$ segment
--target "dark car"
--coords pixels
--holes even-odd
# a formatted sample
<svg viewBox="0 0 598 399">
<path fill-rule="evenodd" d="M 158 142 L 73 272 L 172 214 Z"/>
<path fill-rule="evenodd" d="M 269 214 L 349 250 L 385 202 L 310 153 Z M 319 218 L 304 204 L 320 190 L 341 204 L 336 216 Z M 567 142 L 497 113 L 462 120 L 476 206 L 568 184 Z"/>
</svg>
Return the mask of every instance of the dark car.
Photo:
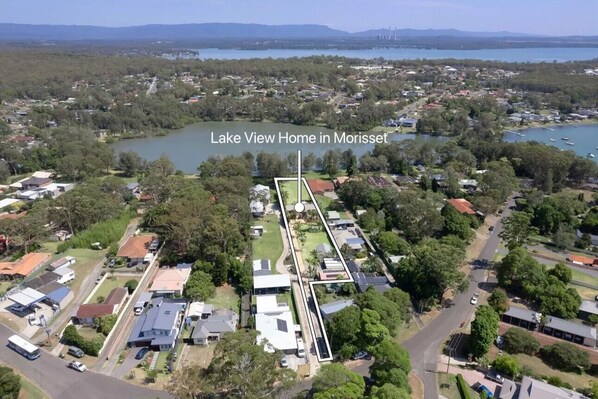
<svg viewBox="0 0 598 399">
<path fill-rule="evenodd" d="M 143 359 L 143 358 L 149 350 L 148 348 L 144 347 L 145 348 L 141 348 L 135 356 L 136 361 L 137 360 L 139 360 Z"/>
</svg>

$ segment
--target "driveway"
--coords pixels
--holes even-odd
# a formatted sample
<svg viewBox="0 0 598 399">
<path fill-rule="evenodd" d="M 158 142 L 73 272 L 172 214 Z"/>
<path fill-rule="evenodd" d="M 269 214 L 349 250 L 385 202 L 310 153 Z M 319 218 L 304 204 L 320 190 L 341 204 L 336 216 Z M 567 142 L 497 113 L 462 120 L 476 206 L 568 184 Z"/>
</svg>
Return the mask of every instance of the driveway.
<svg viewBox="0 0 598 399">
<path fill-rule="evenodd" d="M 39 385 L 53 399 L 78 399 L 82 397 L 97 399 L 137 399 L 172 398 L 169 394 L 163 391 L 158 391 L 132 385 L 118 379 L 95 373 L 91 371 L 80 373 L 66 367 L 67 362 L 51 355 L 43 350 L 41 357 L 33 361 L 28 360 L 16 352 L 8 348 L 5 343 L 15 332 L 4 325 L 0 325 L 0 359 L 9 366 L 17 370 Z"/>
<path fill-rule="evenodd" d="M 128 352 L 123 362 L 120 366 L 113 371 L 112 376 L 116 378 L 123 378 L 141 362 L 141 360 L 134 359 L 140 348 L 131 348 Z"/>
<path fill-rule="evenodd" d="M 469 302 L 474 293 L 482 288 L 487 277 L 487 270 L 483 268 L 473 268 L 470 277 L 470 286 L 467 292 L 456 296 L 454 300 L 454 305 L 442 311 L 436 318 L 426 325 L 413 337 L 403 344 L 410 354 L 411 362 L 413 370 L 422 381 L 425 387 L 425 399 L 438 399 L 438 390 L 436 376 L 438 360 L 438 352 L 441 345 L 453 330 L 457 328 L 460 322 L 467 319 L 476 310 Z M 503 228 L 500 218 L 496 223 L 494 229 L 494 234 L 490 235 L 485 245 L 477 259 L 478 261 L 489 262 L 493 259 L 500 241 L 499 235 Z M 507 217 L 511 214 L 510 206 L 514 205 L 514 201 L 511 196 L 502 217 Z"/>
</svg>

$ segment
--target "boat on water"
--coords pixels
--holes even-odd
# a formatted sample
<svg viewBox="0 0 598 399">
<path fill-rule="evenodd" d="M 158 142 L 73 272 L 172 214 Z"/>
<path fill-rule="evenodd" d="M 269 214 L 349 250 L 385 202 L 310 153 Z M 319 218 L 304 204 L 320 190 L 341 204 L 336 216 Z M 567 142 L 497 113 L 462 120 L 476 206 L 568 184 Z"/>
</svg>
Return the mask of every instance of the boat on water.
<svg viewBox="0 0 598 399">
<path fill-rule="evenodd" d="M 552 128 L 546 127 L 542 127 L 542 129 L 549 130 L 550 131 L 554 131 L 554 129 Z"/>
<path fill-rule="evenodd" d="M 569 142 L 564 143 L 567 145 L 573 146 L 576 144 L 572 142 L 567 141 Z"/>
<path fill-rule="evenodd" d="M 552 139 L 548 139 L 552 142 L 556 142 L 558 140 L 554 139 L 550 138 Z"/>
<path fill-rule="evenodd" d="M 569 140 L 569 138 L 567 137 L 561 137 L 561 140 Z"/>
<path fill-rule="evenodd" d="M 592 158 L 596 157 L 593 155 L 595 154 L 590 153 L 589 154 L 588 152 L 587 157 Z"/>
</svg>

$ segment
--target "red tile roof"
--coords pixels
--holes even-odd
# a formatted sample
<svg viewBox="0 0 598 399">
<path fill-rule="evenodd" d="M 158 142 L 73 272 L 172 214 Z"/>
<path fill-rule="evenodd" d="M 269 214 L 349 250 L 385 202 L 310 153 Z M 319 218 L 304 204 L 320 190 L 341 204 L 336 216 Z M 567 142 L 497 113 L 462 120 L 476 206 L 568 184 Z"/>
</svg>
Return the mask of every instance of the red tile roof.
<svg viewBox="0 0 598 399">
<path fill-rule="evenodd" d="M 51 257 L 51 253 L 27 253 L 20 259 L 14 262 L 0 262 L 0 275 L 15 275 L 28 276 L 31 272 L 35 270 L 45 262 Z"/>
<path fill-rule="evenodd" d="M 105 299 L 103 303 L 113 305 L 120 305 L 128 294 L 128 289 L 123 287 L 117 287 L 112 290 Z"/>
<path fill-rule="evenodd" d="M 115 305 L 111 304 L 102 303 L 100 304 L 86 304 L 80 305 L 76 314 L 76 318 L 81 319 L 89 318 L 106 316 L 114 313 Z"/>
<path fill-rule="evenodd" d="M 449 199 L 448 202 L 451 205 L 459 212 L 463 214 L 475 215 L 476 213 L 473 209 L 473 205 L 468 201 L 464 199 Z"/>
<path fill-rule="evenodd" d="M 306 181 L 308 182 L 309 187 L 314 194 L 334 191 L 334 185 L 331 181 L 327 181 L 320 179 L 310 179 Z"/>
<path fill-rule="evenodd" d="M 122 257 L 133 259 L 140 258 L 144 258 L 148 251 L 149 246 L 153 239 L 153 236 L 146 235 L 144 236 L 138 236 L 130 237 L 127 241 L 119 250 L 117 256 Z"/>
<path fill-rule="evenodd" d="M 567 260 L 571 261 L 572 262 L 590 265 L 594 264 L 595 260 L 595 259 L 584 256 L 569 254 L 567 258 Z"/>
</svg>

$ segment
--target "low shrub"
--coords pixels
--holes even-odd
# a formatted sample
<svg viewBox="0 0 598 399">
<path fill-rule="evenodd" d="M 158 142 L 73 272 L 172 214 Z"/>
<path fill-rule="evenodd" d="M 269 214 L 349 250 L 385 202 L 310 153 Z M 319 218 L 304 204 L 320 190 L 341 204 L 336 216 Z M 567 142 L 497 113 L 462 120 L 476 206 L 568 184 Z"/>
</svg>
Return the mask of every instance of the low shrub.
<svg viewBox="0 0 598 399">
<path fill-rule="evenodd" d="M 461 396 L 462 399 L 471 399 L 470 392 L 469 394 L 468 386 L 463 377 L 461 373 L 456 376 L 457 381 L 457 385 L 459 389 Z"/>
</svg>

